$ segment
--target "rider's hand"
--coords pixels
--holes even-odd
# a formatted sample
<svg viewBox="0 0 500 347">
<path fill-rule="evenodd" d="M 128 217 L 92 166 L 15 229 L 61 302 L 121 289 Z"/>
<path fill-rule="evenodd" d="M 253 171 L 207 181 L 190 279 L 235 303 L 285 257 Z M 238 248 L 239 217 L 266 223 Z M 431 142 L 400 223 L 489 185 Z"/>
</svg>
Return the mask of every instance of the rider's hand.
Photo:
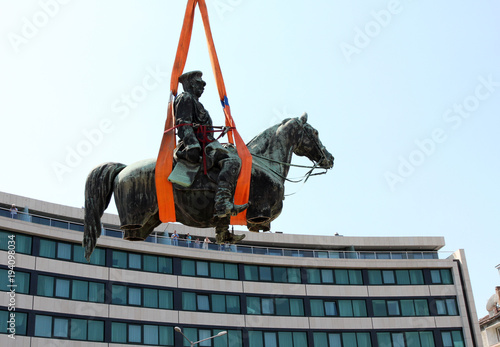
<svg viewBox="0 0 500 347">
<path fill-rule="evenodd" d="M 190 162 L 195 163 L 199 163 L 200 161 L 201 153 L 201 149 L 197 147 L 193 148 L 192 148 L 186 151 L 186 159 Z"/>
</svg>

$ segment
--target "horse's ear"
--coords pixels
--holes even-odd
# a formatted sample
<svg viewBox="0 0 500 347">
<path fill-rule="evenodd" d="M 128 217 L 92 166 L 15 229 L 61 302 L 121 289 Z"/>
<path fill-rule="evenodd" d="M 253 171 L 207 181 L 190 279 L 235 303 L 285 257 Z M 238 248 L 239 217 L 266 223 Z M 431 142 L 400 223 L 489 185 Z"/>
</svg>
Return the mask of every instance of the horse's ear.
<svg viewBox="0 0 500 347">
<path fill-rule="evenodd" d="M 303 124 L 307 123 L 308 116 L 306 112 L 305 112 L 301 115 L 300 120 L 302 123 Z"/>
</svg>

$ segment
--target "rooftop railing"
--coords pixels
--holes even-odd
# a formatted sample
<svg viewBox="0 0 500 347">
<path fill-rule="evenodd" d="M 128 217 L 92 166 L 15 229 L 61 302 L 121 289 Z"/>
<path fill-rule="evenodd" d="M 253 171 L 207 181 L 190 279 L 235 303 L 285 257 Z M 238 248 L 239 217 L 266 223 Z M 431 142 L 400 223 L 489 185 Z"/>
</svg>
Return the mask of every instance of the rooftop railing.
<svg viewBox="0 0 500 347">
<path fill-rule="evenodd" d="M 301 249 L 265 247 L 237 244 L 226 244 L 204 243 L 203 240 L 196 241 L 196 239 L 189 240 L 184 238 L 180 238 L 176 240 L 171 237 L 155 232 L 144 241 L 159 244 L 205 250 L 214 250 L 228 252 L 251 254 L 281 256 L 316 258 L 347 259 L 382 259 L 393 260 L 410 259 L 443 259 L 449 256 L 452 252 L 422 251 L 358 251 L 336 250 Z M 0 207 L 0 216 L 63 229 L 84 232 L 83 224 L 50 217 L 37 215 L 29 212 L 18 211 L 14 214 L 9 209 Z M 119 238 L 123 238 L 123 233 L 120 229 L 107 228 L 103 227 L 101 235 Z"/>
</svg>

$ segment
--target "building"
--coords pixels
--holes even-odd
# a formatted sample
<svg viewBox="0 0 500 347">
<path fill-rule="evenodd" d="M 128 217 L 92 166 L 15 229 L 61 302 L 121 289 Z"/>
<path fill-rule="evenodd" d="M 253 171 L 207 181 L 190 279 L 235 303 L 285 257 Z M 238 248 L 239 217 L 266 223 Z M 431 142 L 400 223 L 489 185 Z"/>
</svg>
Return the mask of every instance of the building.
<svg viewBox="0 0 500 347">
<path fill-rule="evenodd" d="M 483 345 L 485 347 L 499 347 L 500 345 L 500 286 L 495 287 L 495 293 L 489 299 L 486 305 L 486 310 L 488 311 L 488 315 L 480 319 L 479 322 L 481 333 Z M 497 265 L 496 269 L 500 270 L 500 265 Z"/>
<path fill-rule="evenodd" d="M 0 193 L 0 346 L 96 346 L 143 345 L 190 346 L 174 328 L 178 326 L 193 341 L 204 339 L 225 330 L 226 335 L 202 342 L 200 346 L 263 347 L 319 347 L 482 346 L 464 251 L 447 254 L 438 251 L 445 245 L 442 237 L 353 237 L 298 235 L 270 233 L 249 233 L 244 243 L 229 248 L 211 244 L 208 250 L 196 247 L 195 239 L 214 238 L 214 230 L 185 228 L 179 225 L 161 225 L 147 242 L 133 242 L 120 239 L 117 216 L 105 215 L 103 219 L 103 233 L 89 265 L 84 259 L 81 245 L 83 210 L 8 194 Z M 164 235 L 175 228 L 182 238 L 189 230 L 193 238 L 190 247 L 181 239 L 176 247 Z M 9 211 L 11 204 L 16 204 L 20 210 L 13 219 Z M 10 323 L 17 328 L 13 336 Z"/>
</svg>

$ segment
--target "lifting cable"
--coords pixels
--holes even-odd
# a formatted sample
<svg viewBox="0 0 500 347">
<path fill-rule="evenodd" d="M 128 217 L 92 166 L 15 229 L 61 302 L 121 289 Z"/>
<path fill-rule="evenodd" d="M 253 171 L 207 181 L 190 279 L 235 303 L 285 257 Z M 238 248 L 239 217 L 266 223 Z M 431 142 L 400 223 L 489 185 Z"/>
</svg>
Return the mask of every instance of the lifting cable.
<svg viewBox="0 0 500 347">
<path fill-rule="evenodd" d="M 175 116 L 173 110 L 173 104 L 179 84 L 178 79 L 183 72 L 185 65 L 190 43 L 196 5 L 198 5 L 204 26 L 212 67 L 225 117 L 225 125 L 230 128 L 227 133 L 229 142 L 235 145 L 242 164 L 234 196 L 234 204 L 242 205 L 248 202 L 249 196 L 252 161 L 252 157 L 246 145 L 237 130 L 231 114 L 222 74 L 216 52 L 210 27 L 207 8 L 205 0 L 188 0 L 171 77 L 170 92 L 165 128 L 155 168 L 155 180 L 160 219 L 164 223 L 176 221 L 175 208 L 172 183 L 167 180 L 172 170 L 173 158 L 173 152 L 176 146 L 175 131 L 167 131 L 175 126 Z M 231 225 L 246 225 L 246 210 L 235 216 L 231 217 Z"/>
</svg>

